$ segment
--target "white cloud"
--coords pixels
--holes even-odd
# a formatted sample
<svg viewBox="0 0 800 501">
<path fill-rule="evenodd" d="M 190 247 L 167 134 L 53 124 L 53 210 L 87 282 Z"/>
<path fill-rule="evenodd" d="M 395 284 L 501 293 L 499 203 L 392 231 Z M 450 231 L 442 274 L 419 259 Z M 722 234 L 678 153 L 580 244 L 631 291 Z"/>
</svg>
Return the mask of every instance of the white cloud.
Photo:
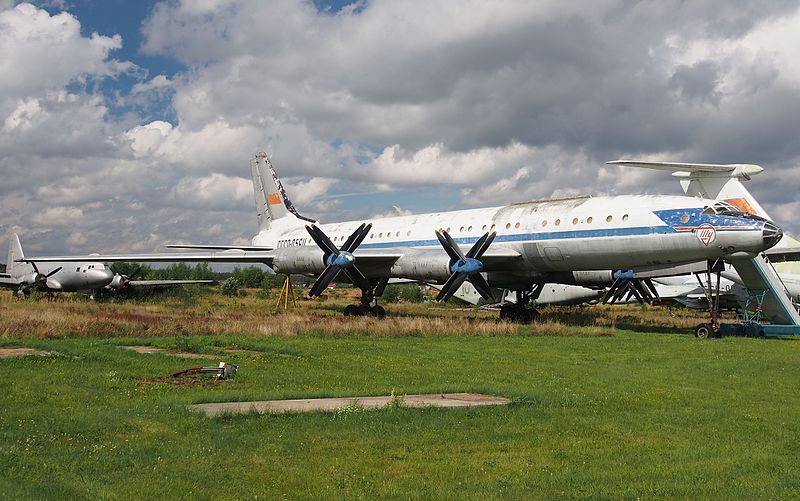
<svg viewBox="0 0 800 501">
<path fill-rule="evenodd" d="M 180 180 L 171 193 L 175 199 L 186 207 L 205 209 L 236 209 L 241 207 L 241 203 L 252 198 L 252 185 L 250 180 L 237 177 L 230 177 L 215 173 L 201 178 L 188 177 Z"/>
</svg>

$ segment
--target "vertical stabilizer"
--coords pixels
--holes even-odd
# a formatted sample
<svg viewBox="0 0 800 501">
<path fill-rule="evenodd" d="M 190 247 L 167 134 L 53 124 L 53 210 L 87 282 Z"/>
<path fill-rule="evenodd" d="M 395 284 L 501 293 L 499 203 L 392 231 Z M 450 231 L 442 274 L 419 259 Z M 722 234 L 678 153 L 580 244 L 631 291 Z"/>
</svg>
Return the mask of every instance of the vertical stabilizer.
<svg viewBox="0 0 800 501">
<path fill-rule="evenodd" d="M 19 259 L 23 259 L 24 255 L 18 235 L 16 233 L 11 236 L 7 260 L 6 263 L 6 273 L 13 276 L 12 269 L 25 265 L 16 261 Z"/>
<path fill-rule="evenodd" d="M 289 199 L 278 178 L 266 153 L 260 151 L 251 162 L 251 167 L 255 200 L 259 230 L 259 232 L 269 229 L 274 221 L 285 218 L 298 219 L 313 222 L 315 220 L 299 215 Z"/>
</svg>

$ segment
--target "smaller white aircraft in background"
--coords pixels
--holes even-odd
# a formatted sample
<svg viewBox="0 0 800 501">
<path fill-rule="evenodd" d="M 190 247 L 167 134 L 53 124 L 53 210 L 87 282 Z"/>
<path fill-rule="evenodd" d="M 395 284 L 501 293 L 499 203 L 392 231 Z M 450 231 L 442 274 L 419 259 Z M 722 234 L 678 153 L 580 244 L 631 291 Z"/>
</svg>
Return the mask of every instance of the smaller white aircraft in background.
<svg viewBox="0 0 800 501">
<path fill-rule="evenodd" d="M 75 263 L 59 262 L 39 263 L 35 261 L 21 262 L 25 257 L 18 235 L 12 234 L 5 273 L 0 274 L 0 287 L 12 289 L 17 297 L 23 298 L 28 294 L 35 291 L 51 293 L 58 292 L 72 292 L 91 291 L 93 299 L 99 293 L 107 292 L 118 293 L 132 290 L 139 287 L 170 287 L 191 284 L 211 284 L 214 280 L 133 280 L 132 278 L 137 272 L 132 273 L 131 276 L 115 273 L 101 262 L 89 262 Z"/>
</svg>

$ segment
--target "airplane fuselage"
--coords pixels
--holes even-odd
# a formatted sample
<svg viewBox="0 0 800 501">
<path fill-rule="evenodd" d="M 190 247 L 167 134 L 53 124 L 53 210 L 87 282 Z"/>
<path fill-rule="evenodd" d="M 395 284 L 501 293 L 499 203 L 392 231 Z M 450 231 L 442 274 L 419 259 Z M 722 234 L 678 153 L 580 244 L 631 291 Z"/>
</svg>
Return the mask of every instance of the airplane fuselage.
<svg viewBox="0 0 800 501">
<path fill-rule="evenodd" d="M 461 247 L 471 245 L 487 232 L 498 232 L 491 249 L 501 248 L 516 251 L 520 257 L 501 269 L 484 268 L 493 286 L 504 287 L 535 282 L 558 273 L 580 270 L 628 269 L 632 267 L 678 263 L 710 259 L 741 253 L 754 255 L 764 249 L 768 222 L 747 217 L 723 216 L 703 211 L 715 201 L 679 196 L 618 196 L 614 197 L 580 197 L 519 203 L 506 206 L 374 219 L 370 233 L 359 247 L 366 252 L 378 252 L 382 249 L 403 250 L 403 256 L 388 269 L 389 276 L 436 281 L 449 277 L 449 258 L 442 250 L 435 236 L 435 230 L 445 229 Z M 276 270 L 282 273 L 319 273 L 324 266 L 321 253 L 303 226 L 289 228 L 272 228 L 253 237 L 253 244 L 274 247 Z M 352 221 L 318 225 L 339 246 L 363 221 Z"/>
</svg>

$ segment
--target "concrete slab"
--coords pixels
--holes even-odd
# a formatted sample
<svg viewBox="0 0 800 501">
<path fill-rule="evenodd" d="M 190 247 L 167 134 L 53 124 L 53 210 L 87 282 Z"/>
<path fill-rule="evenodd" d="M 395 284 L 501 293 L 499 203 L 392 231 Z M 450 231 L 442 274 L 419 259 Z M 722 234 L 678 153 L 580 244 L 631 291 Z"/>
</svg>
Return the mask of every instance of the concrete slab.
<svg viewBox="0 0 800 501">
<path fill-rule="evenodd" d="M 10 358 L 26 356 L 33 355 L 45 356 L 50 354 L 50 352 L 42 351 L 31 348 L 0 348 L 0 358 Z"/>
<path fill-rule="evenodd" d="M 209 360 L 217 358 L 219 357 L 217 355 L 209 354 L 202 354 L 187 352 L 176 352 L 161 348 L 151 346 L 139 345 L 131 345 L 129 346 L 119 346 L 121 348 L 143 354 L 163 354 L 183 358 L 200 359 Z"/>
<path fill-rule="evenodd" d="M 243 402 L 211 403 L 191 405 L 187 407 L 192 411 L 201 412 L 211 418 L 226 415 L 244 414 L 254 412 L 261 414 L 270 413 L 311 412 L 320 411 L 333 411 L 355 405 L 368 409 L 386 408 L 391 400 L 391 396 L 379 396 L 377 397 L 350 397 Z M 442 394 L 407 395 L 403 397 L 403 406 L 416 408 L 423 407 L 433 407 L 446 408 L 503 405 L 509 404 L 511 400 L 506 398 L 472 393 L 451 393 Z"/>
</svg>

